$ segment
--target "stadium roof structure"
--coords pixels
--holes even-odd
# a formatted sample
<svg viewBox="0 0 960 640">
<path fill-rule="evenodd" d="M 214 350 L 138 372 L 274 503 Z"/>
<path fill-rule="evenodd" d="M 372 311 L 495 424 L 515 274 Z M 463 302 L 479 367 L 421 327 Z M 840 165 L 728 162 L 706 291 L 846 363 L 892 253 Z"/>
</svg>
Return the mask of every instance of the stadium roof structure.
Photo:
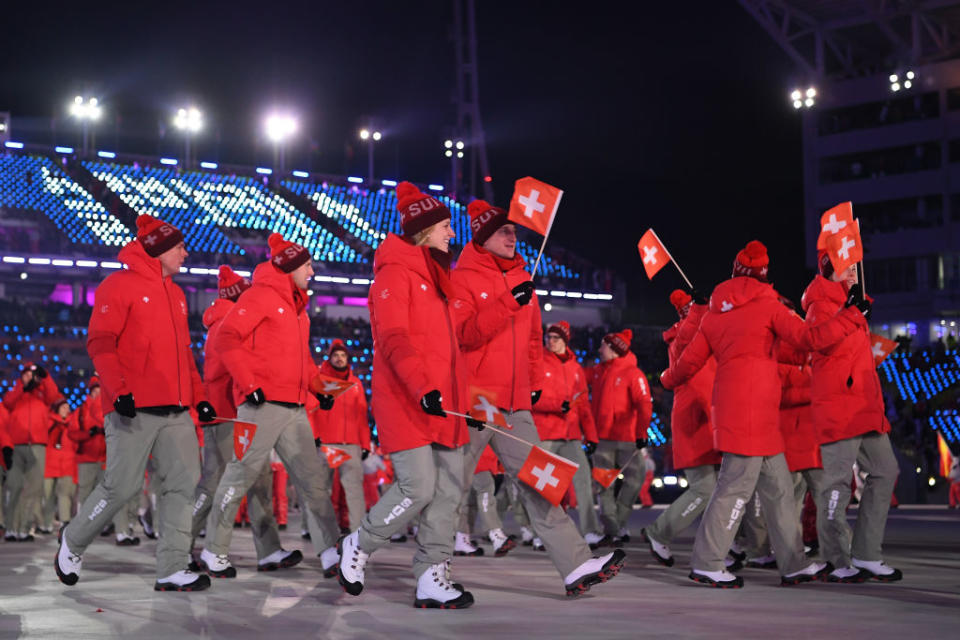
<svg viewBox="0 0 960 640">
<path fill-rule="evenodd" d="M 752 16 L 810 79 L 841 79 L 870 75 L 908 65 L 919 65 L 960 56 L 960 0 L 738 0 L 740 5 Z"/>
</svg>

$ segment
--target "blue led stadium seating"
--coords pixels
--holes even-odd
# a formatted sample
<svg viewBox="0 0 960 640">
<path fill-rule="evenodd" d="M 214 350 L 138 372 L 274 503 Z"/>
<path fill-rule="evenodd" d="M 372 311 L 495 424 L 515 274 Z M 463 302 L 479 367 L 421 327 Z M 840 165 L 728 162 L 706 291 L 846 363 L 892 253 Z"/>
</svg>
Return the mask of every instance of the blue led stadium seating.
<svg viewBox="0 0 960 640">
<path fill-rule="evenodd" d="M 60 170 L 53 161 L 46 157 L 21 154 L 0 155 L 0 206 L 19 209 L 40 211 L 48 218 L 74 243 L 113 246 L 122 246 L 133 236 L 123 223 L 107 211 L 84 189 Z"/>
<path fill-rule="evenodd" d="M 895 386 L 900 396 L 905 400 L 915 403 L 919 400 L 930 400 L 951 386 L 956 386 L 960 380 L 960 350 L 946 351 L 946 360 L 942 362 L 932 362 L 932 353 L 924 351 L 912 356 L 902 353 L 893 353 L 880 365 L 885 381 Z M 911 359 L 919 360 L 920 366 L 911 363 Z"/>
<path fill-rule="evenodd" d="M 946 409 L 944 410 L 935 410 L 928 420 L 930 427 L 934 430 L 942 434 L 947 442 L 953 444 L 960 444 L 960 416 L 957 409 Z"/>
</svg>

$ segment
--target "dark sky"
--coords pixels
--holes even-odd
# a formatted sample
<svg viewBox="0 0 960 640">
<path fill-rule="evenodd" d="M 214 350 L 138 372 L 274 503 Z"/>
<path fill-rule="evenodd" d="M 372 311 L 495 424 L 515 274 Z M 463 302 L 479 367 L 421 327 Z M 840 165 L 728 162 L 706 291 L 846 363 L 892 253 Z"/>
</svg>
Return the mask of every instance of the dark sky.
<svg viewBox="0 0 960 640">
<path fill-rule="evenodd" d="M 646 227 L 653 226 L 697 286 L 706 291 L 728 275 L 734 254 L 750 239 L 762 239 L 770 248 L 772 277 L 783 293 L 797 300 L 810 275 L 803 265 L 800 122 L 786 98 L 796 76 L 785 55 L 735 1 L 632 3 L 634 14 L 622 10 L 628 3 L 478 2 L 480 100 L 498 205 L 507 205 L 515 178 L 532 175 L 566 190 L 552 238 L 598 264 L 614 267 L 630 283 L 631 319 L 667 322 L 675 317 L 665 297 L 681 281 L 672 268 L 647 282 L 635 246 Z M 168 122 L 176 107 L 193 102 L 204 110 L 208 127 L 197 144 L 199 157 L 243 164 L 270 163 L 269 147 L 259 138 L 261 117 L 272 105 L 287 105 L 301 117 L 301 133 L 287 163 L 329 173 L 365 172 L 365 152 L 356 143 L 356 132 L 366 118 L 377 118 L 386 137 L 376 150 L 378 175 L 448 184 L 449 167 L 440 145 L 455 117 L 451 2 L 100 2 L 7 3 L 0 73 L 0 110 L 12 111 L 15 138 L 31 142 L 76 144 L 76 126 L 65 116 L 67 101 L 79 91 L 97 94 L 108 111 L 98 133 L 98 146 L 132 152 L 178 154 L 182 146 Z"/>
</svg>

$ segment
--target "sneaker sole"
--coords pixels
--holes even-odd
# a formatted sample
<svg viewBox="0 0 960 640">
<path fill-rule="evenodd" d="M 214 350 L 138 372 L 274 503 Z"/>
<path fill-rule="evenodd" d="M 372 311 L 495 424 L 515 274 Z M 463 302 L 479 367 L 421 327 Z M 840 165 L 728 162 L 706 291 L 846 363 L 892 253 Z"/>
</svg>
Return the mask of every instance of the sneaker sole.
<svg viewBox="0 0 960 640">
<path fill-rule="evenodd" d="M 485 551 L 481 548 L 477 548 L 474 552 L 458 551 L 454 551 L 454 555 L 463 557 L 466 556 L 483 556 Z"/>
<path fill-rule="evenodd" d="M 192 583 L 185 585 L 177 585 L 170 583 L 155 583 L 154 587 L 154 591 L 174 592 L 194 592 L 206 590 L 212 586 L 208 576 L 200 576 L 197 580 Z M 206 580 L 202 579 L 206 577 Z"/>
<path fill-rule="evenodd" d="M 503 544 L 500 548 L 496 549 L 494 553 L 495 557 L 502 557 L 508 554 L 512 550 L 516 548 L 516 542 L 508 538 Z"/>
<path fill-rule="evenodd" d="M 197 563 L 201 569 L 203 571 L 209 576 L 214 578 L 223 579 L 235 578 L 237 574 L 236 568 L 232 566 L 222 571 L 215 571 L 209 568 L 207 564 L 201 560 Z"/>
<path fill-rule="evenodd" d="M 613 557 L 597 573 L 585 575 L 575 584 L 566 586 L 566 597 L 576 597 L 589 591 L 590 587 L 596 584 L 604 583 L 618 575 L 623 566 L 626 555 L 623 551 L 619 549 L 613 552 Z"/>
<path fill-rule="evenodd" d="M 303 559 L 302 553 L 296 550 L 278 563 L 269 563 L 265 565 L 258 565 L 258 572 L 277 571 L 275 570 L 290 568 L 300 563 Z"/>
<path fill-rule="evenodd" d="M 706 585 L 714 588 L 727 589 L 739 589 L 743 588 L 743 582 L 742 578 L 738 576 L 734 581 L 722 582 L 718 582 L 708 577 L 691 572 L 688 577 L 693 581 L 697 583 Z"/>
<path fill-rule="evenodd" d="M 415 599 L 413 606 L 419 609 L 444 609 L 448 610 L 465 609 L 473 605 L 475 601 L 471 593 L 467 592 L 463 592 L 461 596 L 453 601 L 441 602 L 431 599 Z"/>
</svg>

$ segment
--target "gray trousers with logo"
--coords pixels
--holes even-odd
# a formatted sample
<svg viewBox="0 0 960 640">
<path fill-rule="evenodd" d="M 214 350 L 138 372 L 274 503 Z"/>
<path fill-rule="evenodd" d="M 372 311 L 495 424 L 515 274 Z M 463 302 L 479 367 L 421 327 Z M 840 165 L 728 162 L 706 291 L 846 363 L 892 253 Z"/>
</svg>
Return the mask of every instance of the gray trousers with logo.
<svg viewBox="0 0 960 640">
<path fill-rule="evenodd" d="M 458 515 L 457 511 L 463 491 L 464 447 L 449 448 L 434 444 L 390 453 L 396 479 L 365 516 L 358 532 L 360 550 L 370 554 L 389 542 L 391 535 L 404 532 L 411 521 L 418 518 L 416 541 L 418 547 L 413 560 L 413 574 L 418 578 L 431 567 L 452 557 Z"/>
<path fill-rule="evenodd" d="M 242 497 L 259 481 L 269 482 L 269 460 L 271 450 L 276 450 L 297 489 L 298 497 L 313 516 L 310 520 L 311 541 L 317 554 L 334 545 L 339 536 L 330 495 L 329 476 L 326 460 L 317 455 L 312 431 L 304 408 L 284 406 L 267 402 L 256 407 L 244 402 L 238 409 L 237 420 L 255 423 L 257 427 L 254 437 L 242 459 L 232 458 L 228 463 L 215 493 L 207 522 L 205 548 L 215 554 L 228 554 L 234 521 Z M 262 558 L 280 549 L 280 545 L 269 494 L 254 493 L 261 502 L 257 507 L 263 515 L 258 530 L 259 542 L 257 546 L 258 557 Z"/>
<path fill-rule="evenodd" d="M 817 526 L 822 558 L 839 568 L 851 566 L 851 555 L 861 561 L 882 561 L 882 544 L 891 496 L 900 470 L 887 434 L 872 432 L 860 436 L 822 445 L 823 481 L 816 494 L 818 510 Z M 851 483 L 854 461 L 867 475 L 860 501 L 855 529 L 852 531 L 845 517 L 851 494 Z"/>
<path fill-rule="evenodd" d="M 688 482 L 688 489 L 682 494 L 658 517 L 654 523 L 646 528 L 647 535 L 662 544 L 668 544 L 680 533 L 693 523 L 700 514 L 706 509 L 708 502 L 716 487 L 718 474 L 716 466 L 711 464 L 685 468 L 683 471 Z"/>
<path fill-rule="evenodd" d="M 498 503 L 495 494 L 495 480 L 493 474 L 488 471 L 474 473 L 466 507 L 461 510 L 461 516 L 457 531 L 467 533 L 477 532 L 485 535 L 493 529 L 502 529 L 502 523 L 498 510 Z M 472 527 L 476 521 L 477 527 Z"/>
<path fill-rule="evenodd" d="M 160 486 L 159 499 L 160 525 L 157 546 L 157 577 L 162 578 L 187 568 L 189 560 L 192 497 L 200 475 L 199 449 L 194 425 L 189 413 L 185 411 L 175 415 L 155 416 L 140 412 L 131 420 L 111 411 L 106 417 L 104 423 L 107 452 L 107 466 L 102 482 L 97 485 L 85 501 L 63 534 L 71 551 L 81 555 L 103 529 L 141 490 L 148 458 L 152 456 Z"/>
<path fill-rule="evenodd" d="M 783 453 L 772 456 L 745 456 L 724 452 L 716 487 L 703 515 L 695 540 L 691 562 L 692 569 L 704 571 L 720 571 L 724 569 L 724 560 L 733 542 L 742 518 L 755 491 L 759 494 L 762 508 L 766 516 L 769 535 L 781 575 L 793 573 L 802 569 L 808 564 L 803 552 L 801 527 L 796 515 L 793 497 L 793 484 Z"/>
<path fill-rule="evenodd" d="M 545 440 L 542 444 L 543 448 L 577 463 L 579 467 L 573 479 L 572 484 L 576 495 L 579 531 L 583 535 L 600 532 L 600 526 L 596 512 L 591 471 L 589 462 L 579 440 Z"/>
<path fill-rule="evenodd" d="M 340 483 L 343 489 L 348 512 L 349 528 L 352 531 L 359 528 L 366 512 L 366 504 L 363 489 L 362 447 L 356 444 L 330 443 L 323 442 L 323 444 L 345 452 L 349 455 L 350 459 L 345 461 L 338 467 Z M 302 530 L 308 530 L 308 510 L 302 510 Z M 329 469 L 328 483 L 333 486 L 334 469 Z M 318 455 L 325 457 L 323 453 L 318 451 Z"/>
<path fill-rule="evenodd" d="M 645 472 L 643 456 L 637 451 L 635 442 L 625 442 L 600 439 L 593 457 L 594 463 L 599 468 L 622 468 L 623 479 L 619 494 L 615 494 L 615 482 L 608 488 L 604 488 L 598 484 L 599 491 L 600 517 L 605 534 L 612 537 L 617 535 L 620 529 L 625 527 L 639 494 Z"/>
</svg>

